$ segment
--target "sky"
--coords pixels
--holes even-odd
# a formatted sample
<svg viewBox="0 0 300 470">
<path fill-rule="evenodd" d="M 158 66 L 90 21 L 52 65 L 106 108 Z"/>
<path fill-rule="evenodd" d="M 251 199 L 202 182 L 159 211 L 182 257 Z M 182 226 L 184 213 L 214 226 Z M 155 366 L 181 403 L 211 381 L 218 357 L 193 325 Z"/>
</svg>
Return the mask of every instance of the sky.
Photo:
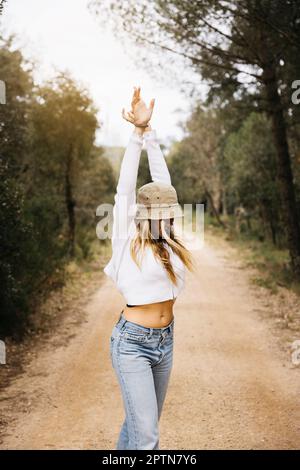
<svg viewBox="0 0 300 470">
<path fill-rule="evenodd" d="M 172 140 L 180 140 L 184 132 L 177 123 L 186 119 L 190 111 L 190 104 L 178 89 L 171 88 L 150 77 L 144 70 L 138 69 L 111 31 L 102 29 L 95 18 L 87 8 L 88 0 L 8 0 L 4 5 L 4 10 L 1 19 L 6 34 L 13 33 L 18 34 L 18 46 L 27 58 L 31 58 L 38 62 L 38 69 L 35 75 L 36 81 L 40 82 L 54 75 L 57 70 L 70 71 L 73 77 L 89 89 L 92 97 L 99 110 L 98 119 L 103 124 L 97 135 L 97 144 L 102 145 L 118 145 L 125 146 L 133 126 L 121 117 L 122 108 L 130 109 L 130 102 L 134 86 L 141 86 L 141 93 L 148 105 L 151 98 L 155 98 L 155 107 L 151 121 L 152 128 L 156 128 L 159 139 L 168 146 Z"/>
</svg>

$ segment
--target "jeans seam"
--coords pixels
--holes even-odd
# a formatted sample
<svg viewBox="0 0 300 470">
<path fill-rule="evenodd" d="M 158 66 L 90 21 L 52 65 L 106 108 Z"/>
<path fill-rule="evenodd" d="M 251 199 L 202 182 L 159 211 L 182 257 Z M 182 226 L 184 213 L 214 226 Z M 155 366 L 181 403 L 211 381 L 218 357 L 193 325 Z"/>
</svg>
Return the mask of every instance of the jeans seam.
<svg viewBox="0 0 300 470">
<path fill-rule="evenodd" d="M 124 336 L 123 339 L 123 343 L 126 344 L 130 344 L 138 346 L 142 346 L 141 347 L 146 344 L 146 340 L 141 341 L 131 337 L 128 337 Z"/>
<path fill-rule="evenodd" d="M 164 341 L 160 341 L 157 348 L 161 353 L 161 357 L 153 364 L 152 363 L 152 367 L 154 367 L 160 363 L 163 359 L 165 356 L 160 349 L 160 345 L 163 344 L 164 344 L 166 336 L 163 340 Z M 171 336 L 171 340 L 173 341 L 173 339 Z"/>
<path fill-rule="evenodd" d="M 134 445 L 135 449 L 138 449 L 138 435 L 136 425 L 136 421 L 135 416 L 133 410 L 133 405 L 126 385 L 126 381 L 124 380 L 123 373 L 121 367 L 119 353 L 119 346 L 120 342 L 119 340 L 116 349 L 116 358 L 119 369 L 121 379 L 124 389 L 127 401 L 129 405 L 130 413 L 132 418 L 134 431 L 135 438 L 135 442 Z M 120 335 L 118 339 L 120 339 Z"/>
</svg>

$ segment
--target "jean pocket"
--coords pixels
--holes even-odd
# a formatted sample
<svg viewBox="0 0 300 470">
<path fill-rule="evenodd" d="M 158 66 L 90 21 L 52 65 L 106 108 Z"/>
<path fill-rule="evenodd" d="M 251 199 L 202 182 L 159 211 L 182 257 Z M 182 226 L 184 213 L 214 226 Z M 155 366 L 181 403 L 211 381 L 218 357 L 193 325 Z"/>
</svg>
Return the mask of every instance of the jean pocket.
<svg viewBox="0 0 300 470">
<path fill-rule="evenodd" d="M 173 345 L 174 340 L 173 336 L 173 332 L 172 331 L 168 333 L 165 337 L 163 342 L 165 342 L 165 343 Z"/>
<path fill-rule="evenodd" d="M 147 334 L 141 332 L 128 330 L 124 330 L 122 334 L 121 333 L 121 338 L 125 340 L 126 342 L 139 343 L 143 343 L 147 341 Z"/>
</svg>

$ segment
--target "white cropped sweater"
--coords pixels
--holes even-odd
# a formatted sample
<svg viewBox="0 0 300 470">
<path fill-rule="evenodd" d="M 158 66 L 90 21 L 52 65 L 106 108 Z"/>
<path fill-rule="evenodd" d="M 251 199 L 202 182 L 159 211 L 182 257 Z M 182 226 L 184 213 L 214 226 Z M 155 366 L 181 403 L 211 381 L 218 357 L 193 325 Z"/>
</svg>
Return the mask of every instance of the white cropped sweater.
<svg viewBox="0 0 300 470">
<path fill-rule="evenodd" d="M 166 246 L 170 254 L 170 259 L 177 278 L 177 286 L 172 282 L 160 261 L 156 259 L 151 249 L 148 248 L 142 259 L 141 270 L 136 264 L 130 255 L 130 242 L 136 231 L 134 220 L 136 205 L 136 186 L 139 163 L 144 139 L 147 152 L 152 181 L 171 184 L 170 175 L 154 129 L 144 133 L 143 137 L 133 131 L 131 135 L 122 161 L 113 210 L 112 245 L 112 256 L 108 264 L 104 267 L 104 271 L 115 283 L 117 288 L 123 295 L 127 303 L 131 305 L 139 305 L 158 302 L 176 298 L 185 285 L 185 267 L 180 259 L 166 243 Z"/>
</svg>

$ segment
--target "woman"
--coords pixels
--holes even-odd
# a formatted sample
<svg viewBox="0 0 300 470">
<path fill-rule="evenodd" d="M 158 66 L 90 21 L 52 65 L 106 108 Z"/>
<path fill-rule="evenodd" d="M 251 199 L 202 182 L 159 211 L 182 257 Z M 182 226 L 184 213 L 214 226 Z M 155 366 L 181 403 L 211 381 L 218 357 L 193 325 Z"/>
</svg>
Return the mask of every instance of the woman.
<svg viewBox="0 0 300 470">
<path fill-rule="evenodd" d="M 132 123 L 135 127 L 125 152 L 121 166 L 113 212 L 112 249 L 112 258 L 103 271 L 114 280 L 118 288 L 128 302 L 121 312 L 118 322 L 114 326 L 110 340 L 111 359 L 121 388 L 126 416 L 117 443 L 117 450 L 126 449 L 159 449 L 159 434 L 158 425 L 166 393 L 173 360 L 173 343 L 174 327 L 173 304 L 184 286 L 186 268 L 193 270 L 191 255 L 174 234 L 174 217 L 182 217 L 183 213 L 177 199 L 176 189 L 171 185 L 170 175 L 156 136 L 155 130 L 151 129 L 150 122 L 154 106 L 153 98 L 148 109 L 140 96 L 140 87 L 134 87 L 131 112 L 122 111 L 123 118 Z M 146 144 L 152 181 L 139 189 L 136 202 L 136 182 L 143 140 Z"/>
</svg>

